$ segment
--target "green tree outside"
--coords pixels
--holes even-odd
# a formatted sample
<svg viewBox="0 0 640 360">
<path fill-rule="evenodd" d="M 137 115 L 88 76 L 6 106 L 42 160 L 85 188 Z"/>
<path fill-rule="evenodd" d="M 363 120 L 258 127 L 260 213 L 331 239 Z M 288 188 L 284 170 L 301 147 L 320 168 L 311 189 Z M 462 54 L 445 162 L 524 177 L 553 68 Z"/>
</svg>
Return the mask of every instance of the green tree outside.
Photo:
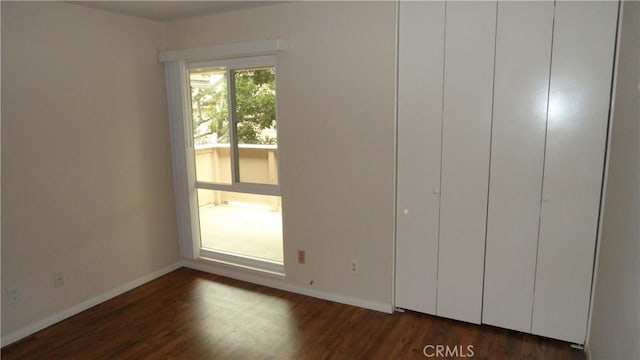
<svg viewBox="0 0 640 360">
<path fill-rule="evenodd" d="M 234 71 L 237 133 L 238 143 L 243 144 L 276 144 L 275 131 L 276 124 L 275 111 L 275 68 L 265 68 L 263 69 L 243 69 Z M 192 116 L 195 144 L 219 143 L 229 143 L 229 111 L 227 101 L 227 86 L 223 71 L 212 71 L 200 74 L 199 82 L 192 75 L 191 84 Z"/>
</svg>

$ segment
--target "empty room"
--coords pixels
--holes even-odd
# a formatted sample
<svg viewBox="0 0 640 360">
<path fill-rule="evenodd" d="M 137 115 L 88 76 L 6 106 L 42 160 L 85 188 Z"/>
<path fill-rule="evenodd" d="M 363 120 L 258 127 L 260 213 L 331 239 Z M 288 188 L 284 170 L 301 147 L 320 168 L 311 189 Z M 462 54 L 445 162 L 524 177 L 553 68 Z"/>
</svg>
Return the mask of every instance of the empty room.
<svg viewBox="0 0 640 360">
<path fill-rule="evenodd" d="M 399 1 L 1 1 L 1 119 L 1 357 L 5 359 L 593 359 L 640 360 L 640 1 L 552 1 Z"/>
</svg>

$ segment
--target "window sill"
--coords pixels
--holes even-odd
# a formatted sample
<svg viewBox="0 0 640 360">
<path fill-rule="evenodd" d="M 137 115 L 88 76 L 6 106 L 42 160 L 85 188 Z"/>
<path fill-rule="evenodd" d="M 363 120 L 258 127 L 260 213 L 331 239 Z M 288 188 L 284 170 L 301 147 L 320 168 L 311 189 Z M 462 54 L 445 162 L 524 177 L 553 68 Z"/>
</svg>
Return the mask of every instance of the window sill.
<svg viewBox="0 0 640 360">
<path fill-rule="evenodd" d="M 276 262 L 248 257 L 244 257 L 223 252 L 201 249 L 200 251 L 200 255 L 197 260 L 209 263 L 221 265 L 234 269 L 268 276 L 279 279 L 285 279 L 284 265 Z"/>
</svg>

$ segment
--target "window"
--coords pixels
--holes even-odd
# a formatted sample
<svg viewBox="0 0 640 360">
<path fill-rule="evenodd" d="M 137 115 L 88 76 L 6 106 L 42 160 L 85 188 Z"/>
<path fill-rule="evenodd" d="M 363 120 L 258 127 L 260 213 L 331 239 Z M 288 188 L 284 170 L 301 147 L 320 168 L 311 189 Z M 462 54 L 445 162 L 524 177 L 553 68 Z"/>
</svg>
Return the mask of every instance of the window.
<svg viewBox="0 0 640 360">
<path fill-rule="evenodd" d="M 249 58 L 187 64 L 190 101 L 190 122 L 194 157 L 199 222 L 200 256 L 279 272 L 283 270 L 282 224 L 280 190 L 278 178 L 278 152 L 276 106 L 276 70 L 274 56 L 262 56 Z"/>
</svg>

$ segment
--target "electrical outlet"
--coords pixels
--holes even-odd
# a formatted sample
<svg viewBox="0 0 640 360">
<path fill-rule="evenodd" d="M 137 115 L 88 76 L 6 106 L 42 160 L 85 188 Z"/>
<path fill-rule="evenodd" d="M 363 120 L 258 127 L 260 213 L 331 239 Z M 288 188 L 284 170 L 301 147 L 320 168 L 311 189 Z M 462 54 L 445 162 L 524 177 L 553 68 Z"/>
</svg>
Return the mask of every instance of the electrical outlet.
<svg viewBox="0 0 640 360">
<path fill-rule="evenodd" d="M 306 262 L 306 255 L 304 250 L 298 250 L 298 263 L 301 264 L 305 264 Z"/>
<path fill-rule="evenodd" d="M 358 273 L 358 261 L 356 259 L 352 259 L 351 261 L 351 265 L 350 270 L 351 268 L 351 273 Z"/>
<path fill-rule="evenodd" d="M 54 273 L 54 287 L 57 288 L 62 287 L 64 284 L 64 278 L 62 273 Z"/>
<path fill-rule="evenodd" d="M 18 289 L 14 287 L 9 287 L 11 288 L 7 288 L 7 293 L 9 304 L 14 304 L 19 302 L 20 300 L 20 295 Z"/>
</svg>

